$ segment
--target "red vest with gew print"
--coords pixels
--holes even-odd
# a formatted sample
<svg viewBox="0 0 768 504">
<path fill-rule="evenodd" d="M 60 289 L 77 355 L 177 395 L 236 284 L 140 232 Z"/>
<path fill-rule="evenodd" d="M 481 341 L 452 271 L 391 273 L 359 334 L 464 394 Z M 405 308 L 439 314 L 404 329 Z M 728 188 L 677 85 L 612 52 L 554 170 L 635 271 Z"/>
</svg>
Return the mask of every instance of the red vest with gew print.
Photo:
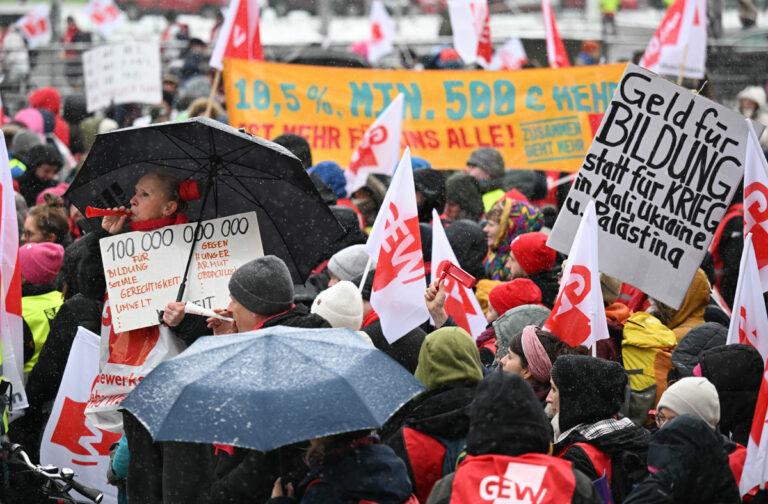
<svg viewBox="0 0 768 504">
<path fill-rule="evenodd" d="M 451 504 L 474 504 L 504 502 L 519 504 L 563 504 L 571 502 L 576 483 L 571 463 L 567 461 L 543 454 L 528 454 L 515 457 L 496 455 L 468 456 L 460 465 L 453 479 Z"/>
</svg>

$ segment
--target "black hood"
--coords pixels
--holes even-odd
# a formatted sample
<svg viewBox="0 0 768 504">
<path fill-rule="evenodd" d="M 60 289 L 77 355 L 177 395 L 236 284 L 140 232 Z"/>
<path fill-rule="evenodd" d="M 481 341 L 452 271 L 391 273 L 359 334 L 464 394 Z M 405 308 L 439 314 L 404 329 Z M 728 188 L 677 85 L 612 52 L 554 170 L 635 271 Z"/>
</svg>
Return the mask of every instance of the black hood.
<svg viewBox="0 0 768 504">
<path fill-rule="evenodd" d="M 693 369 L 699 362 L 700 355 L 706 350 L 719 346 L 725 345 L 728 329 L 717 323 L 709 322 L 691 329 L 680 341 L 671 356 L 673 364 L 680 377 L 693 376 Z"/>
<path fill-rule="evenodd" d="M 529 385 L 521 377 L 501 371 L 490 373 L 478 386 L 474 400 L 470 408 L 470 426 L 467 438 L 467 452 L 473 455 L 494 454 L 517 456 L 529 453 L 548 453 L 550 437 L 550 426 L 540 402 Z"/>
<path fill-rule="evenodd" d="M 459 266 L 473 276 L 478 279 L 485 277 L 485 272 L 483 264 L 488 249 L 487 244 L 487 238 L 480 225 L 470 220 L 457 220 L 447 227 L 446 234 L 449 242 L 459 262 Z"/>
<path fill-rule="evenodd" d="M 415 399 L 405 420 L 405 425 L 433 437 L 439 437 L 449 439 L 458 439 L 466 437 L 469 427 L 469 421 L 468 408 L 474 397 L 477 382 L 454 382 L 430 391 L 426 392 Z"/>
<path fill-rule="evenodd" d="M 427 169 L 418 170 L 413 173 L 416 192 L 422 194 L 422 200 L 418 207 L 418 217 L 420 222 L 429 223 L 432 219 L 432 209 L 436 210 L 440 215 L 443 211 L 445 206 L 446 198 L 445 178 L 443 174 L 437 170 Z"/>
<path fill-rule="evenodd" d="M 651 441 L 648 452 L 648 465 L 658 471 L 659 477 L 670 481 L 675 503 L 713 503 L 740 502 L 738 491 L 720 436 L 703 421 L 689 415 L 684 415 L 674 419 L 658 431 Z"/>
<path fill-rule="evenodd" d="M 594 357 L 577 355 L 564 355 L 557 358 L 551 372 L 551 376 L 559 392 L 559 425 L 562 432 L 582 423 L 590 424 L 610 418 L 618 413 L 624 400 L 628 380 L 624 368 L 618 363 Z"/>
<path fill-rule="evenodd" d="M 651 438 L 649 431 L 639 426 L 633 424 L 621 430 L 611 432 L 602 436 L 586 441 L 590 444 L 594 446 L 609 456 L 622 452 L 628 452 L 635 453 L 645 460 Z"/>
<path fill-rule="evenodd" d="M 747 444 L 756 402 L 763 375 L 763 361 L 758 351 L 750 346 L 739 344 L 734 344 L 716 347 L 705 351 L 701 354 L 700 361 L 702 376 L 712 382 L 718 393 L 721 413 L 720 428 L 723 433 L 732 436 L 734 440 L 742 444 Z"/>
<path fill-rule="evenodd" d="M 559 292 L 559 284 L 556 271 L 552 269 L 527 276 L 541 290 L 542 296 L 542 304 L 550 308 L 553 307 Z"/>
</svg>

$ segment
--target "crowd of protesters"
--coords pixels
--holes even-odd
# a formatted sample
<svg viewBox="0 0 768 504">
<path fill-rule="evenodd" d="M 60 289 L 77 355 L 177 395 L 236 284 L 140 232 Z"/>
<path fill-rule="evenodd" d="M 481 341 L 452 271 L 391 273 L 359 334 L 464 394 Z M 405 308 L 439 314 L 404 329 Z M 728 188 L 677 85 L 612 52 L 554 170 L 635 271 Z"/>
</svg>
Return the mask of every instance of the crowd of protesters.
<svg viewBox="0 0 768 504">
<path fill-rule="evenodd" d="M 414 177 L 425 262 L 430 256 L 432 210 L 438 211 L 459 266 L 479 280 L 474 290 L 489 323 L 483 333 L 470 335 L 446 315 L 444 286 L 430 278 L 424 297 L 432 319 L 391 344 L 384 336 L 380 319 L 369 302 L 376 269 L 365 275 L 369 260 L 364 245 L 391 179 L 372 174 L 365 186 L 349 195 L 340 160 L 315 160 L 304 138 L 286 134 L 272 139 L 294 153 L 346 233 L 327 250 L 305 285 L 295 285 L 284 262 L 275 256 L 256 258 L 238 269 L 229 280 L 231 304 L 217 308 L 234 322 L 185 315 L 182 303 L 168 303 L 158 330 L 168 331 L 183 349 L 202 336 L 252 331 L 281 325 L 302 328 L 348 328 L 399 363 L 422 383 L 426 390 L 399 411 L 380 431 L 340 434 L 267 452 L 189 443 L 155 443 L 141 423 L 125 411 L 121 417 L 123 437 L 114 448 L 109 480 L 120 488 L 120 500 L 133 504 L 282 502 L 335 503 L 603 502 L 606 494 L 616 503 L 741 503 L 738 487 L 763 369 L 763 360 L 752 346 L 725 344 L 743 242 L 743 210 L 736 200 L 718 228 L 711 249 L 694 278 L 679 309 L 675 309 L 618 280 L 600 275 L 610 339 L 598 343 L 595 357 L 585 348 L 567 346 L 560 336 L 541 328 L 554 304 L 565 257 L 545 245 L 569 187 L 558 172 L 507 170 L 501 153 L 481 147 L 452 173 L 431 169 L 428 159 L 413 158 Z M 97 134 L 137 124 L 198 115 L 206 108 L 178 87 L 178 78 L 168 75 L 164 81 L 164 106 L 147 110 L 134 106 L 116 106 L 101 114 L 88 114 L 83 96 L 61 97 L 57 90 L 45 87 L 29 95 L 28 106 L 9 116 L 3 130 L 16 192 L 24 333 L 24 370 L 29 408 L 10 424 L 9 436 L 38 460 L 42 434 L 79 325 L 99 334 L 106 292 L 98 239 L 128 230 L 150 230 L 187 221 L 176 180 L 159 170 L 141 178 L 127 206 L 130 216 L 103 218 L 100 226 L 89 227 L 64 194 Z M 546 466 L 545 493 L 515 501 L 508 466 L 512 464 Z M 765 115 L 765 91 L 757 87 L 739 95 L 741 112 L 754 118 Z M 17 474 L 9 491 L 15 502 L 42 502 L 31 479 Z M 765 492 L 755 489 L 743 501 L 763 502 Z"/>
</svg>

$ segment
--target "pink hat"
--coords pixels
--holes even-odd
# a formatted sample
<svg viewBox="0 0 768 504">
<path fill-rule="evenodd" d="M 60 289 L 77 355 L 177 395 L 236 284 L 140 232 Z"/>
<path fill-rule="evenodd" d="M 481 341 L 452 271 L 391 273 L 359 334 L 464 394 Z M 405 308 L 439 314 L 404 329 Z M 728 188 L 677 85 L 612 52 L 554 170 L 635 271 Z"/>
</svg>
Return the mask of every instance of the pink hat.
<svg viewBox="0 0 768 504">
<path fill-rule="evenodd" d="M 45 194 L 51 194 L 60 198 L 64 195 L 69 186 L 66 182 L 62 182 L 57 185 L 53 187 L 48 188 L 39 193 L 36 199 L 35 205 L 39 206 L 45 204 Z"/>
<path fill-rule="evenodd" d="M 33 285 L 45 285 L 54 281 L 63 264 L 64 254 L 64 249 L 61 245 L 54 243 L 46 242 L 44 243 L 32 243 L 23 245 L 19 249 L 19 255 L 20 269 L 22 280 Z"/>
<path fill-rule="evenodd" d="M 42 114 L 39 110 L 32 108 L 25 108 L 16 113 L 14 120 L 23 124 L 31 131 L 39 135 L 44 135 L 44 120 Z"/>
</svg>

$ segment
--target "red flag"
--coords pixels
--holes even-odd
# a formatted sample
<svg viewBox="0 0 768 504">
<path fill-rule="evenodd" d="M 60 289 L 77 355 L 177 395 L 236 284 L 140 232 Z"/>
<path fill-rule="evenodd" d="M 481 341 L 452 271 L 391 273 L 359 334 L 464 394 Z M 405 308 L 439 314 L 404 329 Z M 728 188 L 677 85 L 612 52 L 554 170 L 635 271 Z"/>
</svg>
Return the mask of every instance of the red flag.
<svg viewBox="0 0 768 504">
<path fill-rule="evenodd" d="M 260 37 L 260 8 L 257 0 L 231 0 L 228 10 L 211 55 L 209 65 L 219 70 L 223 69 L 223 57 L 253 60 L 264 60 L 263 49 Z"/>
<path fill-rule="evenodd" d="M 550 5 L 549 0 L 542 0 L 542 12 L 545 29 L 546 44 L 549 67 L 556 68 L 570 67 L 569 59 L 558 30 L 555 17 Z"/>
<path fill-rule="evenodd" d="M 383 333 L 389 343 L 394 342 L 428 319 L 429 315 L 424 298 L 426 287 L 425 273 L 418 218 L 415 189 L 412 170 L 410 151 L 406 148 L 383 202 L 368 239 L 366 249 L 376 267 L 370 302 L 380 319 Z"/>
</svg>

